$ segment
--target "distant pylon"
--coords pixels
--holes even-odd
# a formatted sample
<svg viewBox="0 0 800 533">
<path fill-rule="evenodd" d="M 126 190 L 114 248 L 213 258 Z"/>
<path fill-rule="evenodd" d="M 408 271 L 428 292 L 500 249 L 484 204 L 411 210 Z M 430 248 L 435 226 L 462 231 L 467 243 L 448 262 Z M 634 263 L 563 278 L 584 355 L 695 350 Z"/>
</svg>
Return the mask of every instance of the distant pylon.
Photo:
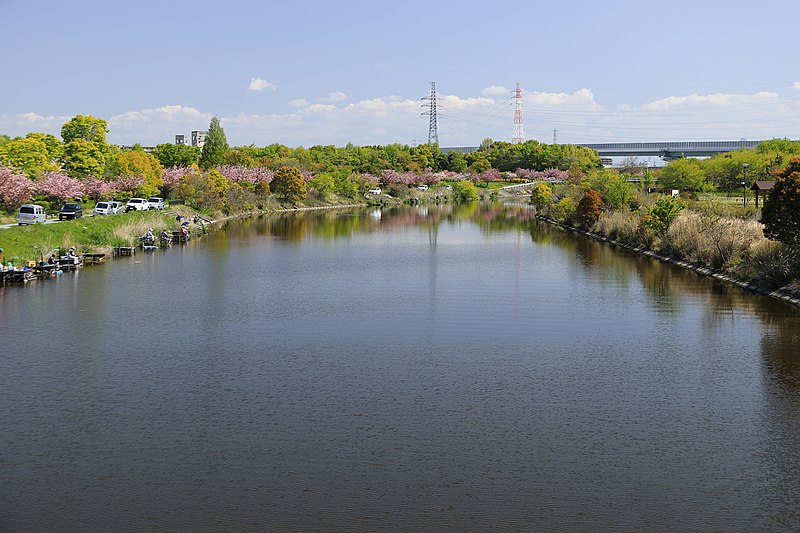
<svg viewBox="0 0 800 533">
<path fill-rule="evenodd" d="M 525 142 L 524 131 L 522 120 L 522 94 L 519 83 L 517 81 L 514 99 L 515 99 L 515 104 L 514 121 L 512 137 L 512 144 L 517 144 Z"/>
<path fill-rule="evenodd" d="M 421 106 L 424 110 L 426 107 L 428 110 L 421 113 L 422 116 L 428 115 L 429 117 L 428 145 L 439 144 L 437 128 L 437 99 L 435 86 L 435 82 L 430 82 L 431 87 L 429 96 L 421 98 L 422 102 Z"/>
</svg>

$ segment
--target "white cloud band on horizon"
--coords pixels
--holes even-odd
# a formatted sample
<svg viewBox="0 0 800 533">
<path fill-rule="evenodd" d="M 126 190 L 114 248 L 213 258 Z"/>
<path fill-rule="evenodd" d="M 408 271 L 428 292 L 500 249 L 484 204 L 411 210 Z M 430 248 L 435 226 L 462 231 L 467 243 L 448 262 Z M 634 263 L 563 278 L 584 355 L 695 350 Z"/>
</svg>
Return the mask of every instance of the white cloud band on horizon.
<svg viewBox="0 0 800 533">
<path fill-rule="evenodd" d="M 527 138 L 549 143 L 556 128 L 560 142 L 589 142 L 722 139 L 796 137 L 797 125 L 800 121 L 800 97 L 791 98 L 764 91 L 749 95 L 725 94 L 670 96 L 634 107 L 625 105 L 606 111 L 588 88 L 568 93 L 531 92 L 525 95 L 523 117 Z M 350 142 L 360 145 L 425 142 L 429 120 L 421 115 L 420 100 L 391 95 L 345 103 L 313 103 L 305 99 L 290 100 L 286 111 L 267 113 L 239 113 L 227 116 L 218 115 L 231 145 L 267 145 L 275 142 L 291 146 L 332 145 L 342 146 Z M 513 128 L 513 103 L 503 97 L 441 95 L 438 125 L 441 146 L 475 146 L 485 137 L 509 141 Z M 165 106 L 121 113 L 108 118 L 109 142 L 124 145 L 137 143 L 148 145 L 173 142 L 175 134 L 207 129 L 213 113 L 182 105 Z M 60 127 L 72 117 L 31 113 L 0 115 L 0 133 L 20 136 L 35 130 L 60 136 Z"/>
</svg>

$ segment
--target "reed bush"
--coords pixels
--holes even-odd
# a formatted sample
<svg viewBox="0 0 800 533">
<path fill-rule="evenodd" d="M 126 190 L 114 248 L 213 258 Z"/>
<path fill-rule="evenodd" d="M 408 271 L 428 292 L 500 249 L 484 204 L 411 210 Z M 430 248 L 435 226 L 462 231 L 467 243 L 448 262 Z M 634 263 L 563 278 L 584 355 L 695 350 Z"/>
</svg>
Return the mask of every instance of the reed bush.
<svg viewBox="0 0 800 533">
<path fill-rule="evenodd" d="M 672 223 L 667 234 L 667 238 L 662 241 L 660 252 L 715 270 L 735 268 L 745 257 L 751 245 L 760 240 L 765 240 L 760 224 L 752 220 L 745 220 L 737 218 L 705 215 L 692 211 L 684 211 Z"/>
<path fill-rule="evenodd" d="M 784 286 L 795 280 L 800 272 L 800 250 L 782 243 L 764 238 L 751 244 L 738 271 L 739 276 L 765 288 L 776 289 Z"/>
<path fill-rule="evenodd" d="M 614 240 L 630 245 L 641 246 L 646 244 L 640 228 L 641 222 L 641 218 L 638 212 L 630 212 L 622 210 L 604 211 L 594 226 L 594 231 Z"/>
</svg>

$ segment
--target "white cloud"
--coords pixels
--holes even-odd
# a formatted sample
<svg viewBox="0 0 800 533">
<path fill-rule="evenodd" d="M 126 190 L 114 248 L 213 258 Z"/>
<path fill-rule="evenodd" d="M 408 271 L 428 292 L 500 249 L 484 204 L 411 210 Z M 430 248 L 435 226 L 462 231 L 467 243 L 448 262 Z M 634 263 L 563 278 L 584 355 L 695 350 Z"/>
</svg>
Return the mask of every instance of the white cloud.
<svg viewBox="0 0 800 533">
<path fill-rule="evenodd" d="M 526 93 L 523 99 L 523 120 L 526 138 L 550 143 L 557 128 L 559 142 L 572 143 L 678 140 L 798 138 L 800 120 L 800 96 L 795 91 L 782 95 L 767 91 L 750 94 L 671 95 L 636 105 L 623 105 L 607 110 L 589 88 L 571 91 Z M 428 117 L 421 116 L 420 99 L 389 95 L 341 103 L 292 99 L 282 112 L 246 113 L 218 115 L 231 145 L 265 145 L 276 142 L 292 146 L 322 144 L 344 145 L 349 142 L 366 145 L 425 141 L 428 129 Z M 509 141 L 513 130 L 514 104 L 506 95 L 471 97 L 441 94 L 438 121 L 439 138 L 442 146 L 475 146 L 485 137 Z M 175 134 L 188 134 L 193 130 L 206 130 L 213 113 L 193 107 L 175 104 L 120 113 L 109 118 L 109 142 L 120 144 L 140 143 L 146 145 L 173 142 Z M 37 131 L 59 135 L 61 126 L 71 117 L 30 113 L 0 116 L 0 132 L 12 136 Z"/>
<path fill-rule="evenodd" d="M 192 107 L 177 105 L 168 105 L 161 107 L 136 111 L 130 111 L 113 116 L 108 121 L 109 133 L 108 137 L 110 142 L 124 145 L 138 143 L 146 145 L 173 142 L 175 133 L 188 135 L 191 130 L 206 130 L 213 115 L 208 112 L 204 112 Z M 221 119 L 223 126 L 225 119 Z"/>
<path fill-rule="evenodd" d="M 720 106 L 745 104 L 755 102 L 763 102 L 778 99 L 777 93 L 765 92 L 760 92 L 749 96 L 747 95 L 718 93 L 709 95 L 700 95 L 694 94 L 686 96 L 671 96 L 645 104 L 641 109 L 650 110 L 667 110 L 672 108 L 676 108 L 692 106 Z"/>
<path fill-rule="evenodd" d="M 50 133 L 60 137 L 60 129 L 63 124 L 68 121 L 71 117 L 67 116 L 51 115 L 41 115 L 31 112 L 12 115 L 0 115 L 0 133 L 11 135 L 24 135 L 30 132 L 37 132 Z"/>
<path fill-rule="evenodd" d="M 335 91 L 327 94 L 326 96 L 317 99 L 321 102 L 328 103 L 332 103 L 347 100 L 347 95 L 340 91 Z"/>
<path fill-rule="evenodd" d="M 266 80 L 259 77 L 252 77 L 247 89 L 251 91 L 262 91 L 266 89 L 269 89 L 273 91 L 277 90 L 277 85 L 271 82 Z"/>
<path fill-rule="evenodd" d="M 567 108 L 580 108 L 588 110 L 599 110 L 603 107 L 595 101 L 593 93 L 590 89 L 583 88 L 571 93 L 555 93 L 535 92 L 527 93 L 524 99 L 525 105 Z"/>
<path fill-rule="evenodd" d="M 798 81 L 794 83 L 793 86 L 794 89 L 800 90 L 800 81 Z"/>
<path fill-rule="evenodd" d="M 505 96 L 510 94 L 510 90 L 503 86 L 495 85 L 485 87 L 485 88 L 481 90 L 480 94 L 484 96 Z"/>
</svg>

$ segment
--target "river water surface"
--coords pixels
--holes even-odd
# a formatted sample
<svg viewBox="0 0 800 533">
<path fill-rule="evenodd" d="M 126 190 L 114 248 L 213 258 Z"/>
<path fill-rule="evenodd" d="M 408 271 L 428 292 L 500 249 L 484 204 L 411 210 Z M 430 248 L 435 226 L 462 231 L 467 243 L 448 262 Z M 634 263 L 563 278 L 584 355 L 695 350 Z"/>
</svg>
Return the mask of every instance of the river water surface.
<svg viewBox="0 0 800 533">
<path fill-rule="evenodd" d="M 226 229 L 186 245 L 118 260 L 26 287 L 0 286 L 0 530 L 6 532 L 89 531 L 797 531 L 800 527 L 800 316 L 798 308 L 536 223 L 526 210 L 474 205 L 462 207 L 321 212 L 264 217 L 230 223 Z"/>
</svg>

